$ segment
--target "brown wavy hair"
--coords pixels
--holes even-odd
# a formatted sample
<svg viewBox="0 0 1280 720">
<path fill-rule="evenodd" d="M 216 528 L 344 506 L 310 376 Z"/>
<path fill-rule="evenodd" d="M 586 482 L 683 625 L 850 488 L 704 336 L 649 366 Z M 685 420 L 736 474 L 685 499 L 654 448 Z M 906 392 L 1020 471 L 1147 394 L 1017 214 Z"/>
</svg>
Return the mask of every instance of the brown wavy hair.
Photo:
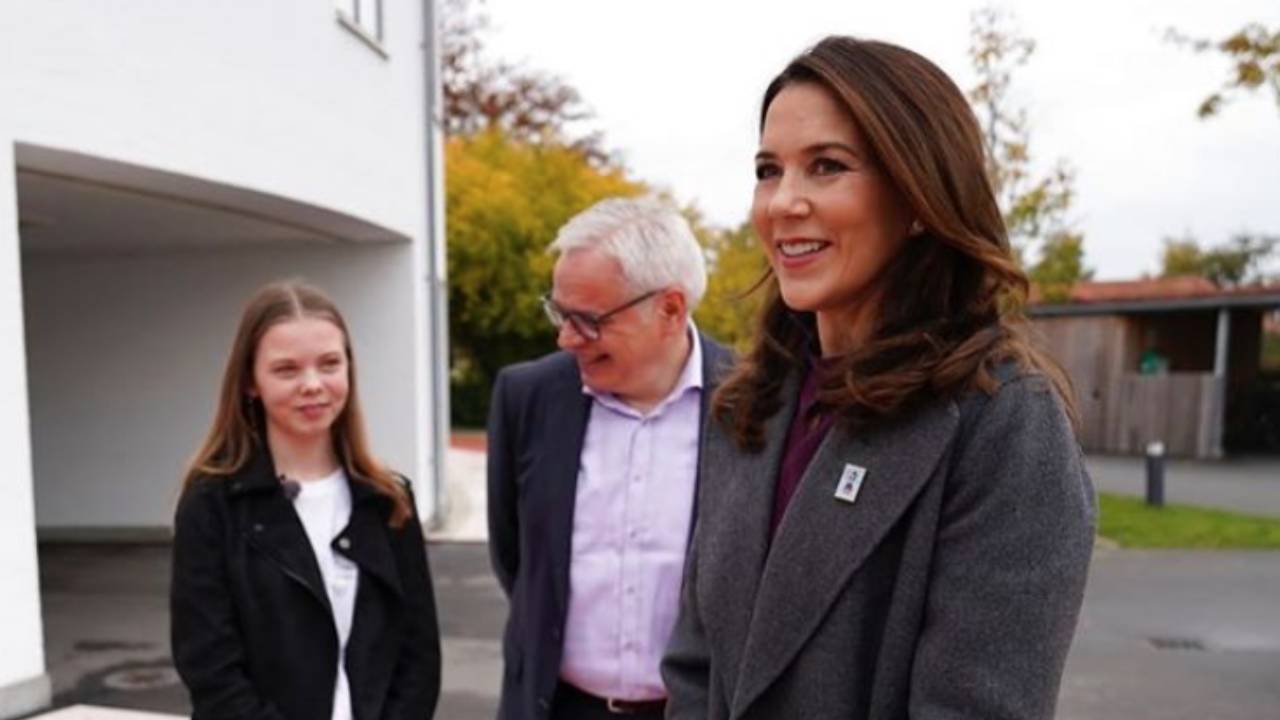
<svg viewBox="0 0 1280 720">
<path fill-rule="evenodd" d="M 783 89 L 796 84 L 816 84 L 830 91 L 851 116 L 875 164 L 925 230 L 909 239 L 876 281 L 883 290 L 876 323 L 868 340 L 825 371 L 818 390 L 818 407 L 835 413 L 854 430 L 897 419 L 924 405 L 977 388 L 990 393 L 997 389 L 994 367 L 1012 360 L 1020 369 L 1036 371 L 1048 378 L 1074 421 L 1075 415 L 1069 382 L 1057 364 L 1030 344 L 1023 309 L 1030 284 L 1011 253 L 1004 222 L 986 173 L 980 127 L 962 92 L 942 70 L 918 53 L 887 43 L 832 35 L 795 58 L 767 87 L 760 112 L 761 129 L 771 103 Z M 763 425 L 781 406 L 780 392 L 787 377 L 803 369 L 817 333 L 813 314 L 789 310 L 780 296 L 776 277 L 769 274 L 761 281 L 767 294 L 751 348 L 712 398 L 715 415 L 730 429 L 741 448 L 754 451 L 763 447 Z"/>
<path fill-rule="evenodd" d="M 184 491 L 200 478 L 225 477 L 241 471 L 255 453 L 266 451 L 264 411 L 260 400 L 249 398 L 254 363 L 259 343 L 267 331 L 276 324 L 302 318 L 318 318 L 332 323 L 342 332 L 348 363 L 349 392 L 345 406 L 331 427 L 334 449 L 352 481 L 365 483 L 393 504 L 389 524 L 399 529 L 412 514 L 411 499 L 397 476 L 377 461 L 370 451 L 356 385 L 356 364 L 346 323 L 333 302 L 321 291 L 300 281 L 281 281 L 264 286 L 251 299 L 243 312 L 224 373 L 214 423 L 191 463 L 183 484 Z"/>
</svg>

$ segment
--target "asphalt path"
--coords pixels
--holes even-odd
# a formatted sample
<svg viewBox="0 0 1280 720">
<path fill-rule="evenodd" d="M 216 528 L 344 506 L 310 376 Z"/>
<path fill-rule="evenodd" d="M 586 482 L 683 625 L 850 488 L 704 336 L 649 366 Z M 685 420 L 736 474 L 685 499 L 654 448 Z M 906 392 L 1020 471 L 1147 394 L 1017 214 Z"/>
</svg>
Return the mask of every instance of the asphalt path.
<svg viewBox="0 0 1280 720">
<path fill-rule="evenodd" d="M 1280 552 L 1156 552 L 1100 549 L 1096 554 L 1080 624 L 1063 684 L 1058 716 L 1067 720 L 1197 719 L 1239 720 L 1280 717 Z M 40 547 L 47 665 L 53 678 L 58 706 L 85 704 L 186 715 L 190 711 L 185 693 L 172 676 L 168 650 L 168 546 L 48 545 Z M 499 639 L 507 605 L 490 572 L 485 546 L 477 543 L 442 543 L 429 546 L 444 636 L 444 693 L 437 717 L 447 720 L 492 720 L 502 666 Z"/>
</svg>

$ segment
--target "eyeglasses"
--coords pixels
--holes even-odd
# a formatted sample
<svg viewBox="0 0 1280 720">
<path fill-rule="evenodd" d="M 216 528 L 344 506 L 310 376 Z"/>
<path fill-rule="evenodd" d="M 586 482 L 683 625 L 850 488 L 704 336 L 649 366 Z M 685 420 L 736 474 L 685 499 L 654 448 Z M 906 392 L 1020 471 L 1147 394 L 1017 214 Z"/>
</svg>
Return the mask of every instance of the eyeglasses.
<svg viewBox="0 0 1280 720">
<path fill-rule="evenodd" d="M 559 330 L 567 322 L 571 324 L 576 332 L 591 342 L 601 338 L 602 328 L 611 317 L 628 309 L 658 294 L 661 290 L 652 290 L 606 312 L 599 314 L 582 311 L 566 309 L 554 301 L 549 294 L 542 296 L 543 309 L 552 324 Z"/>
</svg>

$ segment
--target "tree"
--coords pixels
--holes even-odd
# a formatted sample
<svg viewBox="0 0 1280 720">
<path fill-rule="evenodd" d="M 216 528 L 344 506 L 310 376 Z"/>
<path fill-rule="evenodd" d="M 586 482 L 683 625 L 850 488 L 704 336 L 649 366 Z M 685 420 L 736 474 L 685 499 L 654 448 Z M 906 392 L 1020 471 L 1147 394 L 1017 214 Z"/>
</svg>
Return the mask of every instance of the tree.
<svg viewBox="0 0 1280 720">
<path fill-rule="evenodd" d="M 539 296 L 548 291 L 554 258 L 545 251 L 560 227 L 575 214 L 605 197 L 642 194 L 646 186 L 628 179 L 620 169 L 596 167 L 577 149 L 546 142 L 537 145 L 520 141 L 496 126 L 480 132 L 451 138 L 446 143 L 447 269 L 448 273 L 454 421 L 468 426 L 482 424 L 487 413 L 488 391 L 499 367 L 540 355 L 554 347 L 554 333 L 542 312 Z"/>
<path fill-rule="evenodd" d="M 1031 255 L 1039 258 L 1032 268 L 1043 266 L 1042 273 L 1049 273 L 1056 284 L 1070 284 L 1090 274 L 1083 264 L 1083 237 L 1073 227 L 1068 215 L 1074 195 L 1074 171 L 1065 160 L 1059 159 L 1046 174 L 1034 172 L 1030 147 L 1030 127 L 1025 108 L 1015 106 L 1009 97 L 1015 71 L 1026 64 L 1035 51 L 1035 41 L 1019 33 L 1010 14 L 989 6 L 975 11 L 971 16 L 969 57 L 979 80 L 967 94 L 983 131 L 987 152 L 987 170 L 1003 213 L 1011 244 L 1020 261 L 1025 264 Z M 1075 253 L 1075 261 L 1063 262 L 1070 253 Z M 1079 274 L 1073 277 L 1063 275 L 1073 270 Z"/>
<path fill-rule="evenodd" d="M 617 161 L 601 149 L 601 135 L 573 131 L 592 115 L 577 91 L 556 76 L 493 59 L 485 53 L 484 42 L 490 18 L 469 0 L 445 0 L 441 44 L 442 120 L 447 139 L 445 158 L 445 194 L 451 349 L 451 392 L 454 423 L 480 425 L 486 417 L 489 389 L 499 367 L 540 355 L 554 347 L 554 334 L 541 309 L 539 296 L 549 290 L 553 258 L 545 252 L 560 226 L 578 212 L 606 196 L 639 194 L 645 187 L 628 179 Z"/>
<path fill-rule="evenodd" d="M 582 152 L 595 164 L 607 164 L 611 159 L 601 148 L 602 136 L 596 131 L 569 137 L 569 129 L 589 119 L 592 115 L 577 90 L 554 75 L 522 68 L 486 57 L 483 38 L 490 26 L 488 15 L 474 10 L 470 0 L 445 0 L 442 27 L 441 72 L 444 132 L 450 136 L 467 135 L 498 127 L 510 138 L 531 143 L 549 142 L 568 145 Z"/>
<path fill-rule="evenodd" d="M 1166 34 L 1168 40 L 1198 53 L 1212 52 L 1225 56 L 1232 63 L 1228 77 L 1217 91 L 1211 93 L 1201 102 L 1197 110 L 1198 116 L 1203 119 L 1215 116 L 1230 99 L 1241 94 L 1257 92 L 1269 86 L 1280 111 L 1280 28 L 1272 30 L 1257 22 L 1251 22 L 1221 40 L 1191 37 L 1171 27 Z"/>
<path fill-rule="evenodd" d="M 720 341 L 743 352 L 748 348 L 756 318 L 763 302 L 763 293 L 753 292 L 768 270 L 768 265 L 755 234 L 749 223 L 745 223 L 734 229 L 700 229 L 700 223 L 695 222 L 694 227 L 707 252 L 709 271 L 708 284 L 704 299 L 695 313 L 695 319 L 700 329 Z"/>
<path fill-rule="evenodd" d="M 1069 298 L 1071 288 L 1075 283 L 1093 278 L 1093 270 L 1084 266 L 1083 237 L 1077 233 L 1063 232 L 1048 238 L 1042 246 L 1039 260 L 1029 271 L 1030 279 L 1040 288 L 1041 296 L 1047 301 L 1060 302 Z"/>
<path fill-rule="evenodd" d="M 1193 275 L 1208 279 L 1220 287 L 1226 288 L 1266 281 L 1265 267 L 1280 243 L 1280 237 L 1241 233 L 1219 246 L 1203 249 L 1193 237 L 1166 238 L 1164 242 L 1161 277 Z"/>
</svg>

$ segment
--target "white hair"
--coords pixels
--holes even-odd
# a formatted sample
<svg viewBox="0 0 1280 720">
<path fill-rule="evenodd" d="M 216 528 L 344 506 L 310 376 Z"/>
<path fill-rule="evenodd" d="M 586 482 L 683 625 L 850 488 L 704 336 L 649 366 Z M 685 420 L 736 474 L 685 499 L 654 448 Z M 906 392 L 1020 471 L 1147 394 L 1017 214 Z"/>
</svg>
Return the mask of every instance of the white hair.
<svg viewBox="0 0 1280 720">
<path fill-rule="evenodd" d="M 645 292 L 674 286 L 683 292 L 688 311 L 692 313 L 704 294 L 707 282 L 704 254 L 685 218 L 668 204 L 654 197 L 637 198 L 612 198 L 601 201 L 570 219 L 559 231 L 548 250 L 565 254 L 576 250 L 595 249 L 617 260 L 624 276 L 634 292 Z"/>
</svg>

